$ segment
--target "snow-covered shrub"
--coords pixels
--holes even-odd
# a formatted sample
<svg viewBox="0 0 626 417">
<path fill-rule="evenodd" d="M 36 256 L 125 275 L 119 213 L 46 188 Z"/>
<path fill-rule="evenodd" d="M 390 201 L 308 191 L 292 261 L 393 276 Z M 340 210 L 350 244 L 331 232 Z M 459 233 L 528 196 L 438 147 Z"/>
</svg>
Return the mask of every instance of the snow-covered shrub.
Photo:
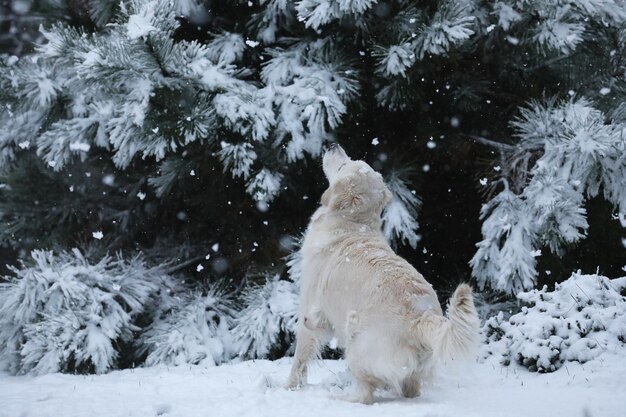
<svg viewBox="0 0 626 417">
<path fill-rule="evenodd" d="M 293 282 L 282 280 L 277 275 L 267 279 L 264 285 L 247 287 L 242 298 L 246 306 L 235 318 L 235 326 L 232 331 L 236 347 L 240 356 L 252 358 L 261 358 L 268 357 L 276 350 L 289 344 L 295 331 L 297 312 L 297 287 Z"/>
<path fill-rule="evenodd" d="M 178 297 L 178 303 L 168 310 L 161 313 L 145 331 L 140 338 L 140 350 L 147 353 L 145 364 L 151 366 L 160 364 L 171 365 L 194 364 L 216 365 L 231 358 L 232 339 L 229 330 L 232 325 L 234 311 L 227 295 L 216 287 L 211 287 L 204 293 L 199 292 Z"/>
<path fill-rule="evenodd" d="M 525 304 L 522 311 L 505 320 L 502 313 L 487 320 L 483 329 L 488 341 L 485 352 L 485 356 L 495 355 L 502 356 L 502 363 L 507 365 L 514 360 L 531 371 L 542 372 L 551 372 L 557 369 L 567 361 L 577 361 L 583 363 L 596 357 L 603 352 L 626 347 L 626 298 L 620 292 L 626 285 L 626 277 L 612 280 L 600 275 L 584 275 L 578 271 L 563 283 L 557 284 L 554 291 L 548 291 L 545 286 L 540 290 L 519 293 L 516 297 Z"/>
<path fill-rule="evenodd" d="M 92 372 L 103 373 L 115 367 L 121 350 L 121 346 L 132 339 L 134 331 L 139 330 L 134 321 L 167 278 L 161 268 L 148 268 L 139 255 L 125 261 L 120 255 L 114 257 L 106 256 L 96 263 L 92 263 L 77 249 L 56 255 L 52 252 L 38 250 L 32 251 L 33 265 L 23 264 L 21 268 L 11 268 L 15 276 L 0 285 L 0 367 L 13 373 Z"/>
</svg>

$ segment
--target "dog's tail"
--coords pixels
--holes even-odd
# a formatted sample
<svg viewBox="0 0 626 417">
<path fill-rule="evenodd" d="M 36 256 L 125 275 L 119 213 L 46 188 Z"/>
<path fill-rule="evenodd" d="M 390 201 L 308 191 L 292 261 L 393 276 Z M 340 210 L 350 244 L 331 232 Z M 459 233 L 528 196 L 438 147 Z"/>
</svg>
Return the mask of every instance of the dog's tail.
<svg viewBox="0 0 626 417">
<path fill-rule="evenodd" d="M 474 354 L 479 342 L 479 319 L 474 305 L 471 287 L 466 284 L 461 284 L 457 288 L 449 301 L 447 313 L 447 318 L 437 315 L 432 315 L 418 321 L 416 336 L 425 344 L 431 346 L 433 353 L 433 359 L 439 362 L 448 363 L 470 359 Z"/>
</svg>

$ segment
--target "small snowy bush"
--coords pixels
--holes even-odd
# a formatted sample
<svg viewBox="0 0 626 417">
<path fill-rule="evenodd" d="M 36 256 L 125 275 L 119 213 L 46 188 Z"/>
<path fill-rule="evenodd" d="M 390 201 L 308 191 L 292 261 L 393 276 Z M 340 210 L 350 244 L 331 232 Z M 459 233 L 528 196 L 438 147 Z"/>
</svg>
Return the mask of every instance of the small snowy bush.
<svg viewBox="0 0 626 417">
<path fill-rule="evenodd" d="M 0 285 L 0 367 L 13 373 L 91 372 L 102 373 L 115 367 L 122 347 L 132 339 L 134 331 L 138 330 L 135 321 L 153 295 L 157 294 L 166 277 L 161 268 L 148 268 L 139 256 L 124 261 L 119 255 L 115 257 L 107 256 L 96 263 L 91 263 L 78 249 L 56 255 L 52 252 L 36 250 L 32 252 L 33 266 L 23 264 L 21 268 L 11 268 L 15 276 Z"/>
<path fill-rule="evenodd" d="M 267 279 L 263 286 L 251 286 L 244 292 L 243 299 L 246 306 L 236 317 L 233 332 L 236 347 L 240 356 L 252 358 L 262 358 L 267 357 L 277 350 L 289 344 L 295 331 L 297 312 L 297 286 L 293 282 L 282 280 L 277 275 Z"/>
<path fill-rule="evenodd" d="M 146 330 L 140 339 L 141 351 L 147 352 L 146 365 L 151 366 L 162 364 L 168 365 L 199 364 L 217 365 L 230 358 L 232 342 L 229 330 L 232 325 L 234 311 L 228 297 L 218 289 L 213 287 L 204 293 L 197 293 L 180 297 L 178 303 L 155 320 Z"/>
<path fill-rule="evenodd" d="M 518 294 L 517 298 L 526 304 L 521 311 L 506 320 L 501 313 L 485 322 L 484 330 L 488 341 L 485 356 L 502 355 L 502 363 L 507 365 L 514 360 L 531 371 L 542 372 L 551 372 L 557 369 L 567 361 L 577 361 L 583 363 L 596 357 L 603 352 L 626 346 L 626 298 L 619 292 L 626 287 L 626 277 L 612 280 L 599 275 L 584 275 L 577 271 L 565 282 L 556 285 L 555 291 L 548 291 L 546 287 Z"/>
</svg>

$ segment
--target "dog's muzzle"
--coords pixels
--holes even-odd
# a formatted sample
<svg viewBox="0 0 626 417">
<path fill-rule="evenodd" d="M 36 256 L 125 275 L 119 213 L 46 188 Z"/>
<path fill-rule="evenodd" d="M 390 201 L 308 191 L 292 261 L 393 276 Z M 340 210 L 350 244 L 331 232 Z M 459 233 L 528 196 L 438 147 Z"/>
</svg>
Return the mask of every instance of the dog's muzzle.
<svg viewBox="0 0 626 417">
<path fill-rule="evenodd" d="M 330 182 L 332 183 L 338 172 L 338 169 L 341 165 L 346 163 L 349 159 L 347 155 L 341 146 L 335 143 L 330 144 L 325 153 L 323 159 L 323 168 L 326 175 Z"/>
</svg>

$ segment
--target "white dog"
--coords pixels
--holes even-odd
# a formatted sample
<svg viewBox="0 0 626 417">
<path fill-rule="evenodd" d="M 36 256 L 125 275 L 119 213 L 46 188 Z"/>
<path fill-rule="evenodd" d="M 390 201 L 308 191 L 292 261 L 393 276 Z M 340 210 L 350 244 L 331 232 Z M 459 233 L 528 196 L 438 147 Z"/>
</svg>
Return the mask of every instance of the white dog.
<svg viewBox="0 0 626 417">
<path fill-rule="evenodd" d="M 429 378 L 438 363 L 466 358 L 471 354 L 478 337 L 478 322 L 470 287 L 461 283 L 450 300 L 447 319 L 443 316 L 437 296 L 432 287 L 408 262 L 396 255 L 387 243 L 381 231 L 381 213 L 392 197 L 381 176 L 364 162 L 351 160 L 340 146 L 332 145 L 323 157 L 323 169 L 330 185 L 321 198 L 321 205 L 312 217 L 302 246 L 303 263 L 296 351 L 287 386 L 294 389 L 306 381 L 307 363 L 332 336 L 336 337 L 340 346 L 344 348 L 348 367 L 355 379 L 357 388 L 355 401 L 371 404 L 376 387 L 389 387 L 407 397 L 419 396 L 421 383 Z"/>
</svg>

